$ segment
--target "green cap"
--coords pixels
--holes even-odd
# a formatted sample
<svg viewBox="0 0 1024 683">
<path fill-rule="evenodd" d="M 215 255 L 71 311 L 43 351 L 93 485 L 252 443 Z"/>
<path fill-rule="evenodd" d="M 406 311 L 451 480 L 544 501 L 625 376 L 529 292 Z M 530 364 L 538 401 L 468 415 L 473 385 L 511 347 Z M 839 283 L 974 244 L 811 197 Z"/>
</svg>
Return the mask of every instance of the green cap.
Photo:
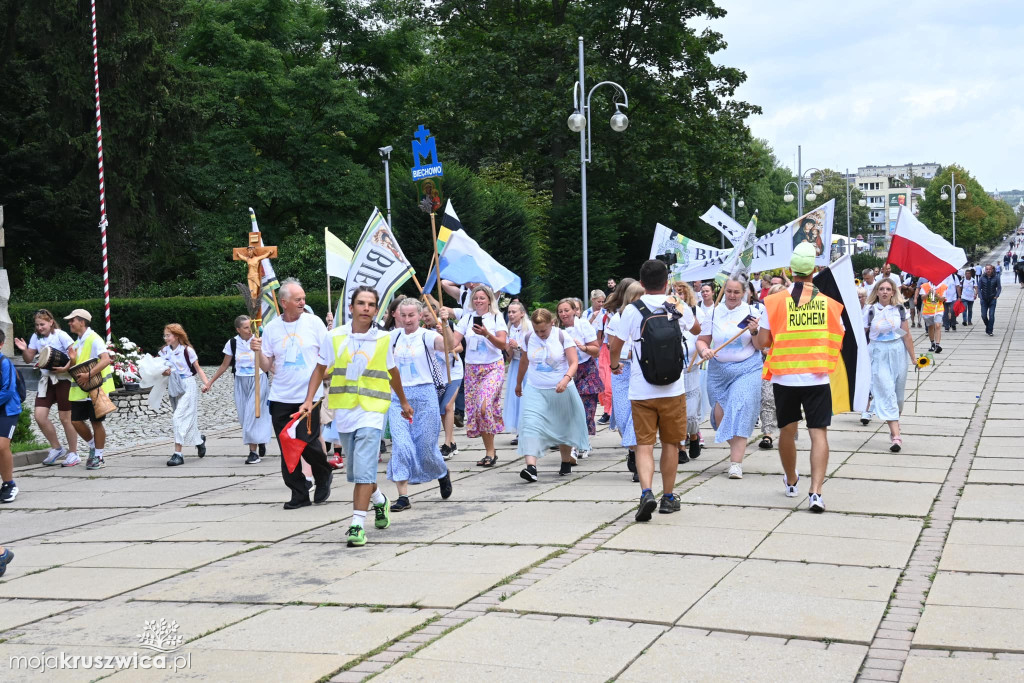
<svg viewBox="0 0 1024 683">
<path fill-rule="evenodd" d="M 811 244 L 807 242 L 802 242 L 794 248 L 790 265 L 794 275 L 805 276 L 809 275 L 813 272 L 817 255 L 815 247 Z"/>
</svg>

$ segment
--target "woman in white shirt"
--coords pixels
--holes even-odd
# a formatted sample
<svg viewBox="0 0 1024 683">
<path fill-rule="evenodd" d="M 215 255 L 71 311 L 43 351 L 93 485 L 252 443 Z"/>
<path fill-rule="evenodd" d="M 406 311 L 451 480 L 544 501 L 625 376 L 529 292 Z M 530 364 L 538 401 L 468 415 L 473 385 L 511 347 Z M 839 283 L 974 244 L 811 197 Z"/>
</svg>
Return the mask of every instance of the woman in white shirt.
<svg viewBox="0 0 1024 683">
<path fill-rule="evenodd" d="M 269 385 L 268 376 L 260 370 L 261 406 L 260 417 L 255 417 L 255 376 L 256 372 L 255 355 L 249 344 L 253 337 L 251 319 L 246 315 L 240 315 L 233 321 L 237 335 L 226 343 L 223 350 L 224 358 L 217 370 L 205 385 L 204 392 L 208 392 L 216 381 L 230 368 L 234 376 L 234 398 L 237 417 L 242 429 L 243 443 L 247 445 L 249 450 L 245 464 L 258 464 L 266 452 L 266 445 L 273 437 L 272 426 L 267 398 L 269 394 Z"/>
<path fill-rule="evenodd" d="M 610 424 L 610 428 L 619 432 L 621 446 L 627 448 L 627 468 L 632 473 L 634 484 L 639 482 L 635 461 L 636 436 L 633 425 L 632 412 L 629 396 L 629 387 L 631 371 L 631 345 L 623 344 L 618 364 L 623 368 L 620 374 L 612 374 L 611 382 L 613 406 Z M 611 315 L 605 327 L 606 335 L 616 336 L 621 320 L 620 312 L 644 294 L 644 288 L 632 278 L 624 278 L 616 287 L 605 303 L 605 308 Z"/>
<path fill-rule="evenodd" d="M 874 287 L 868 299 L 868 310 L 865 321 L 871 359 L 873 408 L 878 417 L 888 423 L 891 441 L 890 452 L 900 452 L 902 444 L 899 422 L 899 417 L 903 406 L 908 368 L 908 353 L 911 363 L 915 358 L 914 344 L 901 294 L 889 279 L 881 279 Z"/>
<path fill-rule="evenodd" d="M 977 297 L 977 283 L 976 274 L 974 269 L 967 269 L 962 285 L 961 299 L 965 307 L 962 317 L 962 321 L 965 326 L 973 325 L 973 305 Z"/>
<path fill-rule="evenodd" d="M 569 475 L 575 460 L 571 451 L 588 451 L 590 447 L 583 404 L 574 384 L 575 368 L 577 364 L 577 345 L 567 332 L 553 327 L 554 317 L 548 309 L 535 310 L 531 318 L 534 328 L 526 337 L 516 380 L 516 394 L 523 398 L 519 437 L 518 454 L 526 457 L 526 466 L 519 475 L 528 482 L 536 482 L 538 478 L 536 466 L 538 458 L 543 456 L 549 447 L 558 446 L 561 457 L 560 475 Z"/>
<path fill-rule="evenodd" d="M 408 484 L 421 484 L 437 479 L 442 499 L 448 499 L 453 491 L 448 468 L 438 446 L 441 424 L 440 414 L 437 408 L 438 398 L 433 379 L 435 374 L 447 377 L 443 365 L 437 365 L 434 353 L 445 350 L 445 341 L 440 332 L 419 326 L 424 312 L 422 302 L 412 298 L 404 298 L 396 310 L 396 328 L 390 333 L 393 358 L 398 368 L 405 397 L 415 412 L 411 423 L 403 417 L 401 399 L 393 391 L 388 416 L 392 441 L 392 454 L 387 467 L 387 478 L 396 484 L 398 496 L 389 509 L 394 512 L 405 510 L 411 507 L 408 495 Z M 447 329 L 437 326 L 449 334 Z"/>
<path fill-rule="evenodd" d="M 508 306 L 508 340 L 505 351 L 509 360 L 503 416 L 503 420 L 506 428 L 517 434 L 520 415 L 520 399 L 515 393 L 515 380 L 520 362 L 521 352 L 526 335 L 533 330 L 525 308 L 521 302 L 515 301 Z M 512 440 L 511 445 L 518 445 L 518 436 Z"/>
<path fill-rule="evenodd" d="M 756 342 L 759 315 L 757 309 L 744 302 L 747 286 L 742 280 L 731 279 L 726 282 L 723 300 L 704 321 L 696 346 L 700 357 L 709 362 L 707 383 L 712 412 L 711 417 L 712 425 L 716 430 L 715 443 L 729 442 L 730 446 L 729 478 L 742 479 L 742 461 L 748 440 L 752 433 L 760 409 L 762 357 Z"/>
<path fill-rule="evenodd" d="M 167 466 L 178 466 L 184 463 L 182 449 L 184 445 L 195 446 L 199 457 L 204 457 L 206 453 L 205 438 L 200 432 L 198 424 L 198 401 L 199 389 L 193 377 L 198 375 L 203 384 L 203 392 L 207 392 L 208 378 L 198 362 L 198 358 L 181 324 L 173 323 L 165 326 L 163 338 L 166 344 L 159 352 L 159 356 L 164 359 L 167 368 L 163 374 L 171 377 L 168 392 L 173 413 L 172 420 L 174 435 L 174 452 L 167 462 Z M 175 396 L 174 386 L 180 387 L 181 393 Z"/>
<path fill-rule="evenodd" d="M 499 314 L 495 297 L 490 288 L 485 285 L 476 285 L 471 291 L 469 299 L 471 311 L 466 312 L 458 324 L 454 336 L 455 344 L 463 344 L 466 349 L 464 382 L 466 405 L 466 433 L 469 438 L 482 437 L 486 455 L 477 462 L 477 466 L 492 467 L 498 462 L 494 444 L 494 435 L 505 430 L 500 406 L 504 373 L 504 362 L 502 354 L 506 347 L 508 332 L 504 318 Z"/>
<path fill-rule="evenodd" d="M 596 332 L 591 324 L 585 319 L 576 317 L 572 298 L 561 299 L 557 306 L 557 316 L 564 331 L 574 342 L 578 350 L 578 367 L 574 377 L 576 389 L 579 393 L 584 405 L 588 432 L 591 436 L 596 434 L 595 416 L 600 394 L 603 388 L 596 359 L 600 351 Z M 578 453 L 583 457 L 588 457 L 588 452 Z"/>
<path fill-rule="evenodd" d="M 34 416 L 38 427 L 50 446 L 50 451 L 43 461 L 43 465 L 56 465 L 58 460 L 63 457 L 65 466 L 74 466 L 81 460 L 77 454 L 78 435 L 72 424 L 69 394 L 71 386 L 70 375 L 43 369 L 38 385 L 34 408 Z M 62 330 L 52 314 L 46 308 L 35 312 L 34 321 L 35 332 L 27 344 L 23 339 L 15 338 L 14 345 L 21 351 L 25 363 L 32 363 L 40 351 L 49 347 L 68 355 L 68 348 L 75 344 L 70 335 Z M 55 402 L 58 408 L 58 414 L 68 445 L 67 449 L 61 447 L 54 424 L 50 421 L 49 412 Z"/>
</svg>

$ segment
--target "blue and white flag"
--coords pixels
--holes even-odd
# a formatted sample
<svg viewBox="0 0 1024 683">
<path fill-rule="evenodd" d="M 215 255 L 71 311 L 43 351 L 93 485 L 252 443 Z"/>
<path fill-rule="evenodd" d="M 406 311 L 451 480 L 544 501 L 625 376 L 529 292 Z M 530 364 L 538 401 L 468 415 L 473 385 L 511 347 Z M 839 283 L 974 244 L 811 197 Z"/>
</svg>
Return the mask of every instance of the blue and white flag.
<svg viewBox="0 0 1024 683">
<path fill-rule="evenodd" d="M 518 294 L 521 290 L 521 278 L 499 263 L 479 246 L 463 229 L 450 200 L 448 200 L 438 234 L 437 244 L 440 266 L 440 276 L 459 284 L 471 282 L 487 284 L 493 291 L 504 291 L 510 294 Z M 429 292 L 436 286 L 438 269 L 434 267 L 424 286 L 424 291 Z"/>
</svg>

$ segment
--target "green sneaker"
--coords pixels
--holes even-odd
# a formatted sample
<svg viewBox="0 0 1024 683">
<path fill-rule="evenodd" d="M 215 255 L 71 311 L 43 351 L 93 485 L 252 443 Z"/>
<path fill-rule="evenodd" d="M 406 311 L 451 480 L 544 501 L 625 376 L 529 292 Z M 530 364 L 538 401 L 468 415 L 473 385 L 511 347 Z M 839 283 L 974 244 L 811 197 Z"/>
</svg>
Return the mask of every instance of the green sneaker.
<svg viewBox="0 0 1024 683">
<path fill-rule="evenodd" d="M 385 497 L 384 503 L 379 505 L 375 504 L 373 506 L 375 513 L 375 526 L 379 529 L 387 529 L 390 525 L 390 501 Z"/>
<path fill-rule="evenodd" d="M 363 527 L 355 525 L 353 525 L 348 528 L 347 547 L 360 547 L 366 545 L 366 536 Z"/>
</svg>

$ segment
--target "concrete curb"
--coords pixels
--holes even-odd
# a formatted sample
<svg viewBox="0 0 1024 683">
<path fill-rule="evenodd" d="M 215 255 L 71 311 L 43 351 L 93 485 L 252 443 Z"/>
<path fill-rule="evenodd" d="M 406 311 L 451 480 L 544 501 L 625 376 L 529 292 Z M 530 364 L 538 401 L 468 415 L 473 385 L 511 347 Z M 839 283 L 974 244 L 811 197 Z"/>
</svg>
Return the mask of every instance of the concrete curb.
<svg viewBox="0 0 1024 683">
<path fill-rule="evenodd" d="M 42 449 L 44 450 L 28 451 L 13 454 L 13 465 L 15 468 L 41 464 L 40 463 L 44 460 L 48 453 L 48 449 Z"/>
</svg>

